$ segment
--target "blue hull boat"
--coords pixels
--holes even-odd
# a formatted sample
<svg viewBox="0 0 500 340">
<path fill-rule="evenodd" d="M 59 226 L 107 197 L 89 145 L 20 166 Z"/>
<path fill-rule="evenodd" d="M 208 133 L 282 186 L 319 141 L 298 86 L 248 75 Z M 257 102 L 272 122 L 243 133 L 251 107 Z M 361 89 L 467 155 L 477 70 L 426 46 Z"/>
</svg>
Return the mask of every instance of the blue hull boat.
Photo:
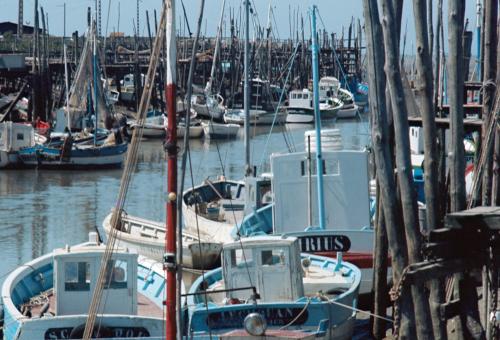
<svg viewBox="0 0 500 340">
<path fill-rule="evenodd" d="M 81 338 L 86 320 L 102 257 L 106 247 L 98 243 L 96 233 L 90 233 L 89 242 L 74 246 L 56 250 L 22 265 L 7 277 L 2 287 L 2 299 L 4 314 L 3 335 L 5 339 L 72 339 Z M 165 288 L 164 272 L 161 263 L 140 256 L 127 250 L 117 248 L 113 253 L 105 292 L 106 300 L 100 307 L 95 327 L 100 328 L 93 331 L 93 337 L 122 339 L 127 338 L 156 338 L 162 336 L 164 330 L 163 303 Z"/>
<path fill-rule="evenodd" d="M 246 239 L 224 245 L 222 258 L 223 267 L 212 271 L 197 279 L 190 288 L 187 299 L 189 322 L 185 331 L 188 339 L 222 339 L 229 335 L 236 336 L 262 335 L 301 338 L 328 339 L 350 339 L 353 332 L 361 273 L 357 267 L 341 260 L 341 256 L 336 260 L 309 254 L 300 254 L 298 239 L 293 237 L 264 236 Z M 264 329 L 261 334 L 250 325 L 260 321 Z"/>
</svg>

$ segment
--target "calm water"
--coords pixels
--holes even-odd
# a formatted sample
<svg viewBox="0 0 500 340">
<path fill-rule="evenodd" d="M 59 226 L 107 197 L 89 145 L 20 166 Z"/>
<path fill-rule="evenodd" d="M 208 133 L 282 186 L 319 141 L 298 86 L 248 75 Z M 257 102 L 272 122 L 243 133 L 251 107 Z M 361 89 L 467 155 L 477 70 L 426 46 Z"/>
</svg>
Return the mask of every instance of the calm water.
<svg viewBox="0 0 500 340">
<path fill-rule="evenodd" d="M 68 171 L 16 170 L 0 171 L 0 285 L 7 274 L 21 264 L 51 251 L 55 248 L 85 242 L 88 237 L 88 232 L 100 227 L 103 219 L 114 205 L 120 185 L 121 169 L 101 171 Z M 125 209 L 132 214 L 154 220 L 165 221 L 166 178 L 167 174 L 163 148 L 160 140 L 150 140 L 142 142 L 139 162 L 127 198 Z M 191 154 L 194 184 L 197 184 L 208 176 L 214 178 L 222 174 L 221 163 L 224 167 L 227 178 L 239 179 L 243 176 L 244 162 L 244 148 L 241 134 L 237 140 L 212 142 L 197 140 L 191 140 Z M 286 140 L 299 151 L 304 149 L 304 131 L 313 129 L 313 125 L 305 126 L 292 125 L 285 128 L 275 129 L 268 139 L 269 127 L 252 127 L 251 132 L 253 136 L 251 146 L 253 164 L 259 166 L 262 160 L 268 161 L 268 155 L 272 152 L 284 152 L 288 150 Z M 323 124 L 323 127 L 335 127 L 341 129 L 344 147 L 359 148 L 369 144 L 368 125 L 363 121 L 341 121 L 334 124 Z M 193 185 L 189 172 L 186 176 L 186 187 Z"/>
</svg>

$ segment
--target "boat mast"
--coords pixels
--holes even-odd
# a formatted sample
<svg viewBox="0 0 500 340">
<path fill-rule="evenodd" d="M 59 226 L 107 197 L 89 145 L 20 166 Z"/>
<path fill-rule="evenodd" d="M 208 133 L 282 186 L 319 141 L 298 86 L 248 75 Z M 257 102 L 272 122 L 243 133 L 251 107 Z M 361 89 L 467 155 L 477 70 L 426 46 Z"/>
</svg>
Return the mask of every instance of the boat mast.
<svg viewBox="0 0 500 340">
<path fill-rule="evenodd" d="M 324 204 L 323 181 L 323 164 L 321 146 L 321 120 L 319 106 L 319 80 L 318 57 L 318 46 L 316 28 L 316 16 L 315 12 L 317 8 L 314 4 L 311 11 L 312 39 L 312 58 L 313 80 L 313 94 L 314 108 L 315 124 L 316 140 L 317 186 L 318 198 L 319 220 L 319 228 L 323 231 L 325 228 L 325 209 Z"/>
<path fill-rule="evenodd" d="M 166 87 L 167 117 L 168 121 L 166 137 L 166 143 L 168 174 L 167 186 L 168 194 L 168 198 L 166 206 L 167 219 L 166 232 L 166 240 L 164 260 L 165 262 L 167 291 L 165 304 L 166 308 L 165 318 L 166 326 L 166 339 L 176 339 L 176 246 L 176 214 L 177 206 L 176 202 L 177 198 L 177 135 L 176 112 L 176 51 L 175 0 L 165 0 L 167 9 L 166 24 L 166 45 L 167 61 L 166 65 L 167 83 Z"/>
<path fill-rule="evenodd" d="M 249 0 L 245 0 L 245 35 L 244 58 L 244 128 L 245 126 L 244 133 L 245 157 L 245 176 L 247 177 L 252 175 L 252 168 L 250 162 L 250 129 L 249 98 L 249 5 L 250 7 Z"/>
<path fill-rule="evenodd" d="M 482 12 L 482 7 L 481 0 L 477 0 L 476 5 L 476 36 L 477 42 L 476 40 L 477 62 L 477 75 L 478 81 L 482 81 L 481 66 L 481 40 Z"/>
<path fill-rule="evenodd" d="M 94 89 L 94 115 L 95 119 L 94 134 L 94 145 L 95 147 L 97 141 L 98 125 L 98 81 L 97 76 L 98 78 L 97 65 L 97 58 L 96 47 L 97 49 L 96 41 L 97 39 L 95 29 L 94 27 L 93 34 L 93 67 Z"/>
<path fill-rule="evenodd" d="M 213 81 L 215 74 L 216 64 L 219 51 L 220 42 L 222 33 L 222 27 L 224 15 L 224 12 L 226 0 L 223 0 L 220 17 L 219 24 L 217 32 L 215 47 L 212 64 L 210 76 L 209 80 L 206 85 L 205 92 L 206 95 L 210 95 L 211 93 Z"/>
<path fill-rule="evenodd" d="M 66 107 L 67 123 L 67 127 L 70 134 L 71 134 L 71 122 L 70 118 L 69 101 L 69 88 L 68 84 L 69 82 L 68 78 L 67 59 L 67 48 L 65 43 L 63 47 L 64 51 L 64 59 L 65 77 L 65 81 L 66 101 Z"/>
</svg>

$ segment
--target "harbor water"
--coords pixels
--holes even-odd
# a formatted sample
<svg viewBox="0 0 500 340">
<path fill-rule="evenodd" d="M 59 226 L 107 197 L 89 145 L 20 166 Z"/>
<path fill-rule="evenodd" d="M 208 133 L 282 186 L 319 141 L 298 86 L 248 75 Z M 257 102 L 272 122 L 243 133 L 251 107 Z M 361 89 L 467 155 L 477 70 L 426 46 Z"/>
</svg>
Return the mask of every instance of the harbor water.
<svg viewBox="0 0 500 340">
<path fill-rule="evenodd" d="M 115 204 L 120 184 L 122 169 L 94 171 L 8 170 L 0 170 L 0 254 L 1 258 L 0 271 L 0 285 L 11 271 L 30 260 L 49 252 L 56 248 L 83 242 L 87 240 L 89 231 L 99 230 L 100 234 L 104 235 L 101 225 L 104 218 Z M 165 221 L 166 182 L 167 174 L 163 145 L 161 140 L 146 140 L 142 142 L 137 167 L 127 197 L 125 209 L 128 213 L 152 220 Z M 192 178 L 188 167 L 186 177 L 185 188 L 196 185 L 208 177 L 213 179 L 224 174 L 227 178 L 242 179 L 244 171 L 244 160 L 243 129 L 241 129 L 237 139 L 229 141 L 191 140 Z M 274 128 L 273 133 L 269 134 L 269 126 L 251 127 L 251 144 L 252 162 L 257 168 L 259 173 L 266 170 L 270 154 L 274 152 L 286 152 L 290 149 L 299 151 L 304 150 L 304 131 L 314 129 L 313 125 L 289 125 Z M 334 123 L 323 122 L 323 127 L 341 129 L 344 148 L 362 149 L 369 144 L 369 130 L 366 115 L 362 115 L 361 119 L 338 121 Z"/>
</svg>

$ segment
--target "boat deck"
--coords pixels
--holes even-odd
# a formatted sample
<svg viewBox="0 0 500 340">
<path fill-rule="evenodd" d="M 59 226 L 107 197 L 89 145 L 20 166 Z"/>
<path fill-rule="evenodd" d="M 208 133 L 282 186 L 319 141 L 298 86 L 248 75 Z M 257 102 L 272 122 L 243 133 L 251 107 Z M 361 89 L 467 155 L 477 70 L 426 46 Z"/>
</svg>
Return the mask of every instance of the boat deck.
<svg viewBox="0 0 500 340">
<path fill-rule="evenodd" d="M 151 317 L 159 318 L 163 318 L 164 316 L 163 310 L 154 303 L 149 299 L 142 294 L 138 294 L 137 313 L 138 316 Z M 55 296 L 52 292 L 47 295 L 49 303 L 49 307 L 47 313 L 54 315 L 56 315 L 55 308 Z M 31 305 L 31 317 L 41 317 L 40 312 L 45 303 L 41 302 L 43 303 Z M 35 299 L 39 297 L 38 301 L 46 301 L 44 296 L 40 295 L 35 298 Z"/>
</svg>

